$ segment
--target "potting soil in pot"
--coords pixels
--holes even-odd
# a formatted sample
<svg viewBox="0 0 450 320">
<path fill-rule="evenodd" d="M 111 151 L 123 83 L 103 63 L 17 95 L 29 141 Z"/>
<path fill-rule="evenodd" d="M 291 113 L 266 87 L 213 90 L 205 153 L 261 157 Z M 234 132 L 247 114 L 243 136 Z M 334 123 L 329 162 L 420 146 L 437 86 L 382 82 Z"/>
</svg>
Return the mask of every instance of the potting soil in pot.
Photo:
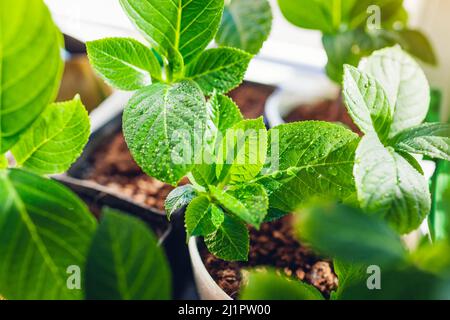
<svg viewBox="0 0 450 320">
<path fill-rule="evenodd" d="M 228 262 L 221 260 L 210 254 L 204 246 L 200 247 L 201 255 L 207 269 L 216 282 L 227 294 L 233 298 L 238 298 L 241 285 L 245 278 L 245 269 L 259 269 L 262 271 L 267 267 L 275 268 L 279 272 L 299 281 L 303 281 L 316 287 L 327 299 L 331 292 L 337 288 L 338 280 L 334 272 L 331 262 L 320 258 L 314 254 L 311 250 L 299 243 L 294 236 L 291 224 L 292 216 L 288 216 L 280 220 L 262 225 L 259 231 L 253 228 L 250 229 L 251 242 L 248 262 Z"/>
<path fill-rule="evenodd" d="M 337 123 L 341 123 L 345 125 L 355 132 L 359 134 L 361 133 L 358 127 L 354 123 L 352 119 L 348 113 L 346 108 L 343 104 L 341 97 L 337 98 L 339 99 L 333 100 L 324 100 L 320 102 L 314 104 L 308 105 L 302 105 L 294 109 L 283 119 L 287 122 L 293 122 L 311 120 L 325 121 L 330 122 Z"/>
</svg>

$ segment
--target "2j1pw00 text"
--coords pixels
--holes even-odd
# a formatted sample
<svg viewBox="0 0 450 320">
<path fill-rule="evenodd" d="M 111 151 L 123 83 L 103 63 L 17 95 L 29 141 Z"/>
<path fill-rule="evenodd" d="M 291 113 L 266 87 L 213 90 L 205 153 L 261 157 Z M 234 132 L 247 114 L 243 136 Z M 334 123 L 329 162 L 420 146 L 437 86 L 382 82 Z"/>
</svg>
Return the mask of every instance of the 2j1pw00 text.
<svg viewBox="0 0 450 320">
<path fill-rule="evenodd" d="M 190 306 L 186 304 L 184 307 L 179 307 L 178 314 L 181 315 L 202 315 L 208 318 L 214 314 L 221 314 L 226 316 L 231 317 L 235 315 L 269 315 L 271 311 L 270 305 L 222 305 L 221 308 L 197 306 Z"/>
</svg>

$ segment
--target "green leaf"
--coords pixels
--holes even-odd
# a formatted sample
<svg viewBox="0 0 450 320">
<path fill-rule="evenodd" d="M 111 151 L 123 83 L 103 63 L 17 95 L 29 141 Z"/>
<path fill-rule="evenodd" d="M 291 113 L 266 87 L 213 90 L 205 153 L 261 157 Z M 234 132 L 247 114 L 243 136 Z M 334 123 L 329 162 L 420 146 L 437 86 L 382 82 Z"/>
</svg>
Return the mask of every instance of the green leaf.
<svg viewBox="0 0 450 320">
<path fill-rule="evenodd" d="M 367 270 L 367 265 L 364 265 L 353 263 L 344 262 L 340 260 L 334 259 L 333 262 L 333 267 L 336 274 L 338 278 L 339 284 L 337 291 L 333 292 L 331 296 L 332 300 L 340 300 L 341 296 L 348 286 L 358 283 L 362 281 L 368 277 Z"/>
<path fill-rule="evenodd" d="M 343 205 L 333 204 L 321 204 L 317 203 L 309 206 L 301 210 L 298 215 L 296 226 L 296 230 L 301 239 L 309 243 L 317 251 L 330 257 L 353 263 L 363 264 L 390 265 L 400 263 L 405 259 L 406 254 L 399 236 L 383 221 L 373 217 L 369 216 L 360 210 Z"/>
<path fill-rule="evenodd" d="M 238 48 L 252 54 L 257 54 L 260 50 L 267 39 L 271 30 L 273 17 L 270 5 L 267 0 L 231 0 L 225 7 L 222 21 L 216 36 L 216 42 L 221 46 L 225 46 Z"/>
<path fill-rule="evenodd" d="M 205 243 L 209 251 L 218 258 L 228 261 L 248 261 L 249 245 L 249 233 L 247 227 L 240 221 L 236 218 L 225 214 L 223 223 L 220 226 L 216 231 L 205 238 Z"/>
<path fill-rule="evenodd" d="M 142 88 L 151 84 L 153 78 L 158 81 L 161 81 L 161 69 L 160 64 L 151 49 L 131 38 L 108 38 L 89 42 L 86 43 L 89 59 L 91 64 L 96 71 L 107 83 L 116 88 L 123 90 L 128 90 L 132 91 Z"/>
<path fill-rule="evenodd" d="M 40 116 L 26 132 L 21 137 L 18 143 L 13 147 L 12 152 L 18 165 L 39 174 L 51 174 L 62 173 L 69 169 L 71 165 L 81 154 L 88 140 L 90 133 L 90 123 L 88 114 L 79 97 L 76 97 L 74 100 L 61 103 L 55 103 L 48 106 Z"/>
<path fill-rule="evenodd" d="M 262 117 L 254 120 L 244 120 L 228 129 L 219 149 L 216 165 L 216 174 L 220 181 L 224 181 L 229 184 L 249 181 L 259 174 L 264 165 L 267 152 L 267 131 Z"/>
<path fill-rule="evenodd" d="M 149 175 L 167 183 L 175 185 L 194 167 L 194 141 L 204 136 L 206 120 L 206 101 L 199 87 L 191 81 L 184 81 L 173 85 L 163 84 L 156 84 L 139 90 L 129 102 L 124 112 L 123 121 L 124 134 L 129 148 L 138 165 Z"/>
<path fill-rule="evenodd" d="M 275 271 L 270 270 L 262 272 L 255 271 L 251 271 L 248 278 L 248 282 L 244 287 L 240 295 L 240 300 L 324 300 L 323 296 L 316 288 L 312 286 L 297 280 L 289 279 L 283 276 L 278 275 Z"/>
<path fill-rule="evenodd" d="M 447 239 L 442 241 L 434 241 L 433 243 L 429 243 L 419 247 L 419 248 L 412 253 L 411 259 L 415 266 L 416 266 L 421 270 L 435 274 L 448 279 L 450 276 L 450 244 L 447 237 Z"/>
<path fill-rule="evenodd" d="M 7 160 L 6 155 L 0 155 L 0 169 L 4 169 L 8 167 L 8 158 Z"/>
<path fill-rule="evenodd" d="M 205 51 L 191 64 L 187 67 L 186 74 L 186 78 L 190 79 L 198 83 L 205 95 L 211 95 L 215 90 L 219 93 L 226 93 L 238 86 L 242 82 L 249 63 L 252 57 L 252 55 L 238 49 L 230 48 L 213 48 Z"/>
<path fill-rule="evenodd" d="M 343 91 L 346 104 L 349 113 L 362 132 L 367 134 L 375 131 L 383 142 L 388 137 L 393 118 L 393 110 L 386 94 L 382 86 L 372 77 L 347 64 L 344 68 L 344 86 Z"/>
<path fill-rule="evenodd" d="M 212 233 L 213 233 L 220 227 L 224 220 L 224 212 L 217 206 L 209 201 L 208 197 L 203 196 L 195 198 L 189 205 L 186 211 L 185 218 L 185 222 L 188 233 L 188 237 L 193 236 L 207 236 Z"/>
<path fill-rule="evenodd" d="M 169 266 L 163 251 L 158 245 L 158 240 L 145 224 L 137 219 L 114 210 L 106 209 L 102 220 L 94 237 L 87 260 L 85 283 L 86 298 L 94 300 L 167 300 L 171 298 L 171 276 Z"/>
<path fill-rule="evenodd" d="M 394 30 L 385 31 L 384 36 L 394 41 L 400 45 L 402 49 L 406 51 L 424 62 L 434 66 L 438 64 L 437 58 L 435 54 L 432 46 L 430 42 L 427 38 L 422 32 L 418 30 L 404 29 Z"/>
<path fill-rule="evenodd" d="M 84 203 L 79 200 L 71 191 L 51 180 L 20 170 L 14 169 L 0 172 L 0 294 L 9 299 L 80 299 L 84 297 L 81 290 L 70 290 L 67 285 L 70 275 L 66 272 L 70 266 L 76 266 L 80 268 L 83 275 L 87 251 L 96 227 L 96 222 Z"/>
<path fill-rule="evenodd" d="M 333 21 L 333 8 L 335 1 L 323 0 L 277 0 L 282 13 L 288 21 L 297 26 L 302 28 L 322 31 L 324 33 L 333 33 L 335 30 L 335 24 L 340 24 L 342 21 Z M 339 13 L 339 9 L 335 11 Z"/>
<path fill-rule="evenodd" d="M 376 52 L 361 64 L 361 69 L 375 77 L 382 86 L 387 94 L 390 104 L 394 109 L 393 120 L 389 137 L 392 138 L 400 132 L 411 127 L 421 124 L 427 115 L 430 102 L 430 88 L 426 76 L 416 61 L 407 54 L 398 46 L 390 48 L 383 49 Z"/>
<path fill-rule="evenodd" d="M 432 208 L 429 221 L 430 232 L 434 240 L 446 240 L 450 242 L 450 162 L 444 161 L 438 161 L 435 173 L 432 180 Z"/>
<path fill-rule="evenodd" d="M 0 153 L 5 153 L 16 143 L 19 137 L 33 122 L 40 114 L 48 104 L 52 102 L 56 96 L 62 74 L 63 62 L 61 57 L 62 37 L 53 22 L 48 9 L 41 0 L 8 0 L 0 2 L 0 45 L 1 49 L 0 58 Z"/>
<path fill-rule="evenodd" d="M 424 175 L 425 174 L 421 165 L 415 157 L 409 153 L 396 150 L 396 152 L 400 155 L 415 169 L 422 175 Z"/>
<path fill-rule="evenodd" d="M 203 146 L 208 149 L 204 151 L 206 160 L 206 156 L 210 160 L 196 166 L 192 171 L 192 174 L 197 183 L 203 186 L 213 185 L 217 183 L 215 161 L 217 147 L 219 147 L 226 130 L 232 127 L 243 120 L 243 117 L 237 105 L 229 97 L 219 94 L 214 93 L 207 104 L 208 114 L 206 141 L 208 141 L 208 146 Z"/>
<path fill-rule="evenodd" d="M 368 278 L 372 275 L 368 273 L 366 279 L 347 287 L 342 293 L 341 300 L 446 300 L 450 295 L 450 284 L 448 280 L 444 280 L 440 277 L 425 273 L 411 267 L 406 269 L 396 270 L 381 270 L 381 290 L 369 290 L 367 284 Z"/>
<path fill-rule="evenodd" d="M 174 59 L 178 59 L 176 53 L 179 52 L 184 60 L 185 65 L 189 64 L 196 56 L 204 50 L 214 37 L 216 33 L 221 20 L 224 4 L 224 0 L 200 0 L 196 1 L 186 0 L 168 0 L 164 1 L 156 0 L 120 0 L 121 5 L 130 19 L 150 42 L 155 49 L 161 54 L 170 60 Z"/>
<path fill-rule="evenodd" d="M 256 184 L 248 184 L 246 185 L 239 186 L 226 192 L 220 190 L 210 185 L 210 190 L 214 198 L 226 209 L 247 223 L 252 225 L 258 229 L 263 222 L 268 210 L 269 200 L 266 190 L 260 185 Z"/>
<path fill-rule="evenodd" d="M 215 125 L 218 130 L 222 135 L 226 134 L 226 131 L 231 128 L 238 123 L 244 120 L 239 108 L 234 101 L 230 98 L 221 94 L 214 94 L 209 101 L 208 105 L 211 110 L 211 120 Z"/>
<path fill-rule="evenodd" d="M 270 148 L 268 154 L 272 154 L 279 159 L 278 168 L 270 168 L 266 175 L 259 179 L 259 183 L 263 184 L 269 192 L 271 208 L 275 208 L 286 212 L 290 212 L 313 196 L 319 196 L 343 199 L 354 193 L 353 169 L 354 161 L 354 154 L 359 140 L 358 136 L 342 126 L 324 122 L 307 121 L 303 122 L 281 125 L 269 131 L 269 144 Z"/>
<path fill-rule="evenodd" d="M 197 195 L 196 191 L 192 185 L 185 185 L 177 188 L 172 191 L 167 197 L 165 201 L 165 208 L 167 216 L 170 221 L 172 215 L 179 210 L 184 207 L 188 205 Z"/>
<path fill-rule="evenodd" d="M 397 151 L 401 151 L 409 153 L 426 155 L 432 158 L 450 161 L 450 125 L 441 123 L 427 123 L 407 129 L 401 132 L 392 139 L 389 144 L 394 147 Z"/>
<path fill-rule="evenodd" d="M 391 147 L 385 148 L 375 135 L 367 135 L 361 141 L 356 153 L 354 173 L 359 202 L 364 211 L 384 217 L 389 224 L 402 234 L 412 231 L 419 227 L 421 223 L 430 211 L 431 201 L 427 180 L 401 156 L 394 151 Z"/>
</svg>

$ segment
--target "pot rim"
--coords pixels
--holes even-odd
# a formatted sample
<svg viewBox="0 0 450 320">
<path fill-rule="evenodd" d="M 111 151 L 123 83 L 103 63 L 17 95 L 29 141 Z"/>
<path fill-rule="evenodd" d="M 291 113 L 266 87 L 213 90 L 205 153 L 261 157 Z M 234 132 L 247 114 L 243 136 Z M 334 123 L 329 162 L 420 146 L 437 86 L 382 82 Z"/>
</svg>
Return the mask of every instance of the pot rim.
<svg viewBox="0 0 450 320">
<path fill-rule="evenodd" d="M 194 273 L 195 274 L 199 274 L 202 278 L 206 280 L 206 285 L 208 289 L 216 292 L 220 295 L 222 295 L 221 300 L 233 300 L 215 281 L 210 274 L 207 269 L 201 257 L 200 253 L 198 249 L 198 237 L 191 237 L 189 240 L 188 246 Z M 195 280 L 198 289 L 199 286 L 197 276 Z"/>
</svg>

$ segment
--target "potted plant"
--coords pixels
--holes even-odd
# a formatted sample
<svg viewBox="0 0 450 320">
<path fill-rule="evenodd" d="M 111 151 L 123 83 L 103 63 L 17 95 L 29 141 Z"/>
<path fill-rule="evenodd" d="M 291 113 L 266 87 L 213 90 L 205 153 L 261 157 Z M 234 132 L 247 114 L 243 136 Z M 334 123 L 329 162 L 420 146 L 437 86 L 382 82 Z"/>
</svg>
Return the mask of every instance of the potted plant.
<svg viewBox="0 0 450 320">
<path fill-rule="evenodd" d="M 0 87 L 2 99 L 0 137 L 0 270 L 0 296 L 9 299 L 79 299 L 86 297 L 96 299 L 109 298 L 168 298 L 171 290 L 167 263 L 161 249 L 157 247 L 158 239 L 148 231 L 144 224 L 133 218 L 108 210 L 98 228 L 94 216 L 88 209 L 87 205 L 70 190 L 46 176 L 52 174 L 64 172 L 80 154 L 89 137 L 89 119 L 86 110 L 78 97 L 70 101 L 53 104 L 61 78 L 63 62 L 60 55 L 62 47 L 62 36 L 54 24 L 47 8 L 42 0 L 1 2 L 2 12 L 8 10 L 9 15 L 2 15 L 1 25 L 16 27 L 4 28 L 0 42 L 3 49 L 1 65 L 3 66 Z M 136 270 L 149 279 L 155 275 L 160 284 L 157 288 L 150 288 L 147 283 L 138 283 L 134 291 L 128 290 L 137 280 Z M 125 262 L 113 255 L 124 250 L 128 253 L 126 267 L 138 267 L 119 274 L 114 266 L 120 263 L 124 268 Z M 128 276 L 120 281 L 125 286 L 113 287 L 117 278 Z M 129 250 L 132 246 L 136 249 L 131 255 Z M 154 255 L 148 255 L 149 250 L 153 251 Z"/>
<path fill-rule="evenodd" d="M 210 28 L 193 41 L 200 43 L 200 48 L 189 57 L 185 57 L 178 75 L 170 75 L 173 66 L 167 64 L 177 63 L 177 57 L 169 57 L 167 51 L 169 44 L 158 44 L 159 39 L 154 40 L 151 31 L 144 30 L 130 6 L 142 8 L 141 1 L 120 2 L 131 20 L 149 41 L 150 45 L 144 45 L 132 39 L 105 39 L 88 43 L 87 47 L 92 66 L 106 82 L 116 88 L 131 93 L 121 93 L 92 114 L 93 134 L 84 154 L 65 177 L 59 177 L 67 183 L 88 189 L 101 196 L 107 194 L 159 215 L 164 215 L 164 200 L 173 188 L 170 184 L 163 183 L 153 176 L 146 175 L 133 159 L 127 147 L 122 131 L 122 108 L 133 95 L 133 91 L 163 83 L 175 83 L 184 80 L 195 80 L 203 86 L 205 96 L 210 94 L 213 86 L 216 90 L 227 92 L 241 83 L 251 55 L 259 51 L 270 32 L 272 17 L 270 6 L 266 0 L 261 0 L 250 3 L 238 0 L 227 1 L 225 5 L 220 1 L 208 5 L 209 11 L 200 15 L 211 24 Z M 254 95 L 246 104 L 252 108 L 255 99 L 262 115 L 265 99 L 272 93 L 272 89 L 249 83 L 232 94 L 239 100 L 247 100 L 247 94 Z M 203 51 L 213 38 L 219 47 Z M 196 3 L 192 9 L 189 5 L 185 10 L 188 15 L 199 8 Z M 210 64 L 202 67 L 206 70 L 195 69 L 208 59 Z M 249 108 L 246 114 L 256 118 L 256 113 Z M 201 24 L 197 20 L 191 22 L 194 28 Z M 206 72 L 195 78 L 194 73 Z M 167 10 L 159 3 L 156 7 Z M 186 25 L 191 17 L 186 16 Z M 244 32 L 240 25 L 246 26 Z M 189 41 L 192 32 L 185 41 Z M 179 51 L 188 51 L 187 47 Z M 208 2 L 201 2 L 206 6 Z M 231 48 L 238 48 L 247 52 Z"/>
<path fill-rule="evenodd" d="M 417 63 L 397 46 L 375 52 L 361 64 L 360 69 L 345 65 L 343 94 L 349 113 L 364 135 L 361 139 L 350 131 L 342 127 L 321 122 L 304 122 L 282 125 L 269 130 L 269 138 L 276 134 L 279 138 L 279 170 L 259 173 L 252 182 L 264 187 L 269 196 L 268 211 L 265 221 L 278 218 L 300 206 L 311 197 L 335 197 L 342 202 L 354 204 L 367 214 L 382 219 L 399 234 L 406 234 L 417 229 L 428 216 L 431 209 L 431 198 L 428 183 L 421 166 L 413 155 L 421 154 L 444 161 L 450 160 L 450 125 L 439 123 L 423 123 L 429 106 L 429 87 L 425 76 Z M 236 203 L 216 195 L 216 187 L 207 186 L 205 190 L 197 188 L 197 198 L 193 198 L 193 191 L 175 191 L 168 199 L 168 211 L 172 212 L 172 203 L 183 205 L 190 201 L 186 211 L 186 224 L 189 234 L 205 236 L 206 247 L 217 257 L 227 260 L 240 260 L 245 257 L 233 257 L 229 251 L 241 247 L 243 243 L 248 243 L 247 228 L 228 227 L 234 231 L 224 232 L 229 225 L 217 217 L 217 209 L 212 205 L 206 205 L 208 201 L 223 209 L 226 214 L 232 213 L 257 228 L 261 226 L 245 219 L 246 215 L 228 208 L 229 203 Z M 191 240 L 190 249 L 197 270 L 203 271 L 197 278 L 202 296 L 208 298 L 231 298 L 224 293 L 223 273 L 214 274 L 222 285 L 220 289 L 206 273 L 218 265 L 223 271 L 236 269 L 235 265 L 215 260 L 206 255 L 202 255 L 209 269 L 204 266 L 195 240 Z M 251 196 L 244 197 L 245 201 L 256 200 L 248 207 L 263 213 L 261 206 L 265 203 L 254 189 Z M 225 193 L 233 194 L 249 182 L 242 182 L 236 187 L 220 183 L 221 170 L 215 170 L 220 187 L 225 187 Z M 322 281 L 333 280 L 323 274 L 332 272 L 327 265 L 318 259 L 321 264 Z M 203 226 L 205 216 L 212 220 L 206 231 L 197 229 L 199 224 Z M 278 261 L 265 260 L 263 265 L 278 267 Z M 412 77 L 415 81 L 392 81 Z M 237 239 L 235 244 L 229 243 L 233 236 Z M 293 274 L 292 270 L 284 270 L 288 274 Z M 207 235 L 217 227 L 216 232 Z M 255 212 L 253 220 L 259 216 Z M 278 246 L 270 250 L 280 250 Z M 243 266 L 256 266 L 251 263 Z M 384 68 L 387 62 L 390 68 Z M 221 164 L 221 157 L 216 159 Z M 230 277 L 237 274 L 233 271 Z M 225 139 L 224 145 L 229 146 Z M 270 155 L 273 147 L 268 150 Z"/>
<path fill-rule="evenodd" d="M 282 123 L 303 120 L 323 120 L 344 123 L 356 131 L 358 130 L 346 112 L 339 94 L 342 81 L 343 67 L 346 64 L 357 66 L 361 58 L 369 56 L 373 51 L 398 43 L 402 48 L 426 63 L 436 65 L 436 59 L 430 43 L 420 31 L 408 29 L 408 14 L 403 5 L 403 1 L 334 1 L 323 3 L 319 1 L 278 0 L 279 6 L 284 17 L 291 23 L 301 28 L 320 31 L 322 35 L 322 41 L 328 60 L 325 70 L 328 78 L 320 74 L 300 73 L 293 83 L 286 84 L 276 91 L 266 104 L 266 115 L 271 126 L 275 126 Z"/>
</svg>

